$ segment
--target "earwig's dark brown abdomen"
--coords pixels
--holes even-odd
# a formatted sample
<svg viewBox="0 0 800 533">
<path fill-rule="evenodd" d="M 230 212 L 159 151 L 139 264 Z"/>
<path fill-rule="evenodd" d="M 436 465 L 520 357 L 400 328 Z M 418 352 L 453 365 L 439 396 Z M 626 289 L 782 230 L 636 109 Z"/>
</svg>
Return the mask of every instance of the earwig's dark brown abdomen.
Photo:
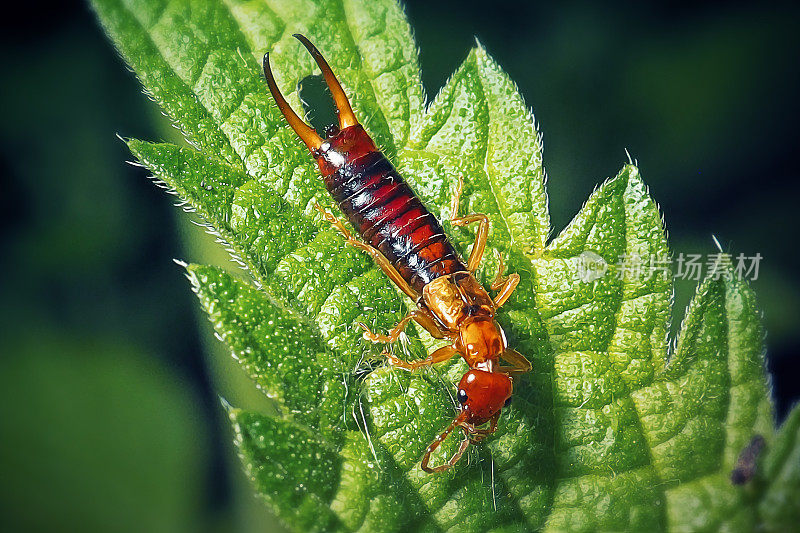
<svg viewBox="0 0 800 533">
<path fill-rule="evenodd" d="M 406 281 L 420 294 L 427 283 L 439 277 L 466 269 L 436 218 L 429 212 L 382 153 L 378 150 L 359 125 L 343 131 L 323 145 L 318 158 L 327 188 L 343 212 L 365 241 L 377 249 L 391 262 Z"/>
</svg>

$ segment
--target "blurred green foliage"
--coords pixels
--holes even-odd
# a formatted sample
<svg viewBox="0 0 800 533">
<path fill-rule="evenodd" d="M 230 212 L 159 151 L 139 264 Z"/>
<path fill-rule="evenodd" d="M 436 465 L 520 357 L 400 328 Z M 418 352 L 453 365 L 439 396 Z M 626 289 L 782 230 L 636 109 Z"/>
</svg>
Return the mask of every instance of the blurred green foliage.
<svg viewBox="0 0 800 533">
<path fill-rule="evenodd" d="M 166 531 L 196 530 L 204 518 L 204 466 L 209 460 L 207 445 L 193 436 L 205 433 L 207 422 L 200 417 L 193 403 L 192 394 L 169 372 L 137 348 L 121 345 L 118 339 L 82 339 L 45 330 L 32 338 L 15 338 L 3 346 L 14 357 L 5 357 L 0 368 L 4 380 L 0 393 L 0 417 L 4 431 L 4 445 L 0 450 L 0 463 L 4 465 L 3 488 L 0 511 L 11 531 L 51 530 L 90 531 Z"/>
</svg>

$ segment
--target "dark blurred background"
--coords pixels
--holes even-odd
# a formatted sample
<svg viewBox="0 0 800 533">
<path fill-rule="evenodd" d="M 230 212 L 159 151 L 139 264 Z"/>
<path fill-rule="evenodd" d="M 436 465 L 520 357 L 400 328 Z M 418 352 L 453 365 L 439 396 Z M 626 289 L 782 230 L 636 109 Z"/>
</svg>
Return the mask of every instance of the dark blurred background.
<svg viewBox="0 0 800 533">
<path fill-rule="evenodd" d="M 217 395 L 251 406 L 263 401 L 214 342 L 210 342 L 188 286 L 172 257 L 221 262 L 224 256 L 187 223 L 188 217 L 171 205 L 175 201 L 150 184 L 144 171 L 124 164 L 131 157 L 115 134 L 155 140 L 174 137 L 101 31 L 88 7 L 81 3 L 26 3 L 3 17 L 0 134 L 2 241 L 0 248 L 0 336 L 0 529 L 66 531 L 262 531 L 265 515 L 240 474 Z M 713 233 L 728 251 L 763 256 L 758 280 L 754 281 L 768 331 L 768 355 L 779 419 L 798 398 L 800 255 L 798 248 L 797 96 L 800 92 L 800 10 L 795 4 L 733 3 L 614 2 L 602 7 L 588 2 L 517 3 L 413 0 L 405 3 L 420 49 L 425 88 L 431 98 L 465 57 L 476 35 L 519 86 L 544 132 L 552 221 L 560 231 L 599 182 L 617 172 L 630 151 L 663 212 L 675 253 L 713 253 Z M 678 324 L 696 283 L 677 281 L 675 320 Z"/>
</svg>

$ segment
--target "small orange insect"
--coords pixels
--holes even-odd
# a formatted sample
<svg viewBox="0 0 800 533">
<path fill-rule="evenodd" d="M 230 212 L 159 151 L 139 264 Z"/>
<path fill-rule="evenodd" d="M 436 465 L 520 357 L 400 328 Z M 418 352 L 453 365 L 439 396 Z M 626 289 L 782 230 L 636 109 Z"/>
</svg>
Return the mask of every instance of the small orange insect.
<svg viewBox="0 0 800 533">
<path fill-rule="evenodd" d="M 337 217 L 317 206 L 324 218 L 344 236 L 347 242 L 370 255 L 390 279 L 417 304 L 417 309 L 408 314 L 386 335 L 374 333 L 363 323 L 364 338 L 373 342 L 394 343 L 408 323 L 413 319 L 435 338 L 450 340 L 451 344 L 438 349 L 422 360 L 407 363 L 386 352 L 388 363 L 410 371 L 445 361 L 457 354 L 463 356 L 470 368 L 460 380 L 457 398 L 462 407 L 459 415 L 428 447 L 421 461 L 421 468 L 427 472 L 440 472 L 453 466 L 462 456 L 470 443 L 476 443 L 495 432 L 501 410 L 511 400 L 513 376 L 530 371 L 532 365 L 523 355 L 508 347 L 503 331 L 495 319 L 495 313 L 511 296 L 521 278 L 515 273 L 503 278 L 503 259 L 490 289 L 499 292 L 493 300 L 473 275 L 480 263 L 486 246 L 490 222 L 485 214 L 475 213 L 459 218 L 458 207 L 462 186 L 460 182 L 452 201 L 452 224 L 461 226 L 475 222 L 479 223 L 474 246 L 465 266 L 437 220 L 426 208 L 360 125 L 341 86 L 323 56 L 306 37 L 294 34 L 313 57 L 321 70 L 337 107 L 339 125 L 327 127 L 325 140 L 296 115 L 277 88 L 269 63 L 269 54 L 265 54 L 263 64 L 266 81 L 278 107 L 292 128 L 309 149 L 316 160 L 328 190 L 364 241 L 357 240 Z M 436 467 L 429 466 L 431 454 L 457 426 L 466 434 L 457 452 L 445 463 Z M 510 366 L 499 364 L 502 357 Z"/>
</svg>

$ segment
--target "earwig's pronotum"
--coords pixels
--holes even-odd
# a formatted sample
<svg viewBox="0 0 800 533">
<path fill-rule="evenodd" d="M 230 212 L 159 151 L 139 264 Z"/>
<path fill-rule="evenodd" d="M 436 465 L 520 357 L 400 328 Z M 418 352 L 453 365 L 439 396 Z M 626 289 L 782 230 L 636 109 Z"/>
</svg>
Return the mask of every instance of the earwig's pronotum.
<svg viewBox="0 0 800 533">
<path fill-rule="evenodd" d="M 278 89 L 271 71 L 268 54 L 264 55 L 263 67 L 268 86 L 282 114 L 316 159 L 326 187 L 363 240 L 357 240 L 337 217 L 317 206 L 323 217 L 343 235 L 347 242 L 370 255 L 386 275 L 417 304 L 417 309 L 408 314 L 386 335 L 373 333 L 363 323 L 364 338 L 373 342 L 391 343 L 396 341 L 407 324 L 413 319 L 435 338 L 452 341 L 421 360 L 408 363 L 386 352 L 388 362 L 403 369 L 412 370 L 444 361 L 457 354 L 463 355 L 470 368 L 460 380 L 457 398 L 461 405 L 461 412 L 440 436 L 428 446 L 420 465 L 427 472 L 439 472 L 453 466 L 461 457 L 470 443 L 478 442 L 495 431 L 501 410 L 512 397 L 512 376 L 529 371 L 532 366 L 524 356 L 508 347 L 503 331 L 494 318 L 496 310 L 508 300 L 519 282 L 518 273 L 503 277 L 502 257 L 496 279 L 490 288 L 499 293 L 493 300 L 474 276 L 485 250 L 490 224 L 487 215 L 476 213 L 460 217 L 458 211 L 461 182 L 453 198 L 451 222 L 458 226 L 479 222 L 474 244 L 466 266 L 446 236 L 439 222 L 426 208 L 360 125 L 341 86 L 324 58 L 312 43 L 297 33 L 296 38 L 307 48 L 321 70 L 337 108 L 339 126 L 329 126 L 324 140 L 292 110 Z M 464 431 L 465 437 L 456 453 L 443 465 L 429 467 L 430 455 L 457 426 Z M 499 365 L 503 358 L 510 366 Z"/>
</svg>

